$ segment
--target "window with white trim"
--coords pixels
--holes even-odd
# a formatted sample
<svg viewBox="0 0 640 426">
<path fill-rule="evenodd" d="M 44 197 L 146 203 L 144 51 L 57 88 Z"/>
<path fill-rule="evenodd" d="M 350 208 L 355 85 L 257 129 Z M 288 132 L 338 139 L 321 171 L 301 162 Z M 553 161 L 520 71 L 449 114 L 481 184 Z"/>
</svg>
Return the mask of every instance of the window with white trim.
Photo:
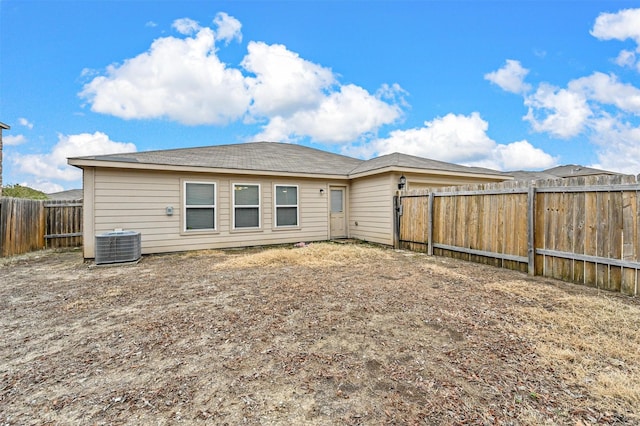
<svg viewBox="0 0 640 426">
<path fill-rule="evenodd" d="M 233 229 L 260 228 L 261 224 L 260 217 L 260 184 L 233 184 Z"/>
<path fill-rule="evenodd" d="M 216 230 L 216 184 L 212 182 L 196 182 L 184 181 L 184 225 L 186 231 L 201 230 Z"/>
<path fill-rule="evenodd" d="M 275 219 L 276 227 L 294 227 L 298 226 L 299 217 L 298 212 L 298 185 L 275 185 Z"/>
</svg>

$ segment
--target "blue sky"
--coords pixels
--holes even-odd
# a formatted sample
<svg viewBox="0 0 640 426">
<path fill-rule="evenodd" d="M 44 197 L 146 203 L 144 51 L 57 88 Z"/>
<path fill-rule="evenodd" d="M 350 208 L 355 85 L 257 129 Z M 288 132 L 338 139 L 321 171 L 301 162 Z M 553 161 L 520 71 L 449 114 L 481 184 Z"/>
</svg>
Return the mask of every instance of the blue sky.
<svg viewBox="0 0 640 426">
<path fill-rule="evenodd" d="M 66 157 L 268 140 L 302 144 L 362 158 L 396 152 L 501 170 L 539 170 L 562 164 L 578 164 L 635 174 L 640 173 L 640 6 L 637 1 L 515 1 L 195 1 L 112 1 L 0 0 L 0 121 L 12 127 L 4 133 L 3 183 L 27 185 L 48 192 L 81 187 L 81 171 L 66 165 Z"/>
</svg>

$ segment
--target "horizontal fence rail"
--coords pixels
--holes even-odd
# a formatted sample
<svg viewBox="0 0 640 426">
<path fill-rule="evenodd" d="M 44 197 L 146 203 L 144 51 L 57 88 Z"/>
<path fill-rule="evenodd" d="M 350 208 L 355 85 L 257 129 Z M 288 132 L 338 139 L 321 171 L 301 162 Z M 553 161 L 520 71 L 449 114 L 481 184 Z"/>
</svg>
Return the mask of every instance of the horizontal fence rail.
<svg viewBox="0 0 640 426">
<path fill-rule="evenodd" d="M 77 247 L 82 245 L 82 200 L 34 200 L 2 197 L 0 201 L 0 256 L 5 257 L 24 253 L 45 248 Z"/>
<path fill-rule="evenodd" d="M 633 295 L 638 295 L 640 276 L 640 196 L 640 184 L 635 176 L 593 176 L 576 178 L 454 187 L 400 192 L 397 201 L 397 245 L 402 248 L 479 262 Z"/>
</svg>

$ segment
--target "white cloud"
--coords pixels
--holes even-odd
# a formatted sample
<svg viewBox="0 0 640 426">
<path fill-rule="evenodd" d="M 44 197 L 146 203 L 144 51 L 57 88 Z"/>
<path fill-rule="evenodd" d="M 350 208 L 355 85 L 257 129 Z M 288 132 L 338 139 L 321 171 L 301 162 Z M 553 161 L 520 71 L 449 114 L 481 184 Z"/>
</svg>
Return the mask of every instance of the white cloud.
<svg viewBox="0 0 640 426">
<path fill-rule="evenodd" d="M 13 164 L 17 166 L 20 173 L 29 174 L 38 179 L 40 183 L 58 180 L 67 181 L 78 181 L 82 174 L 80 170 L 67 164 L 67 157 L 109 154 L 123 152 L 132 152 L 137 150 L 134 144 L 111 141 L 107 135 L 101 132 L 96 132 L 92 134 L 87 133 L 72 135 L 58 135 L 58 141 L 49 153 L 41 154 L 13 154 L 12 159 Z"/>
<path fill-rule="evenodd" d="M 480 117 L 479 113 L 475 112 L 468 116 L 451 114 L 425 122 L 424 127 L 404 130 L 396 130 L 391 132 L 388 138 L 378 139 L 367 144 L 348 148 L 346 152 L 360 156 L 369 157 L 397 152 L 443 161 L 503 170 L 545 168 L 556 164 L 556 159 L 536 148 L 526 141 L 515 142 L 507 145 L 498 144 L 487 135 L 488 123 Z"/>
<path fill-rule="evenodd" d="M 562 139 L 585 134 L 595 146 L 599 163 L 591 166 L 619 172 L 635 174 L 640 173 L 640 129 L 633 124 L 640 115 L 640 90 L 632 85 L 620 82 L 616 75 L 595 72 L 591 75 L 575 79 L 569 82 L 566 89 L 559 89 L 543 82 L 534 95 L 525 98 L 525 103 L 530 109 L 525 119 L 531 122 L 533 130 L 540 132 L 547 132 Z"/>
<path fill-rule="evenodd" d="M 506 144 L 496 144 L 492 150 L 487 153 L 487 158 L 478 161 L 467 163 L 468 165 L 508 171 L 519 170 L 527 170 L 544 169 L 556 166 L 558 163 L 558 159 L 540 149 L 535 147 L 525 140 Z"/>
<path fill-rule="evenodd" d="M 27 140 L 25 136 L 23 135 L 3 135 L 2 139 L 3 145 L 10 146 L 15 146 L 20 145 L 26 142 Z"/>
<path fill-rule="evenodd" d="M 522 94 L 527 111 L 523 119 L 529 122 L 533 131 L 543 133 L 562 139 L 585 136 L 598 147 L 598 153 L 601 157 L 601 162 L 611 168 L 613 164 L 604 160 L 614 157 L 613 152 L 620 154 L 629 148 L 624 162 L 635 163 L 627 157 L 633 157 L 637 152 L 629 140 L 634 140 L 629 129 L 634 127 L 633 123 L 640 114 L 640 89 L 630 84 L 621 82 L 616 75 L 594 72 L 590 75 L 573 79 L 563 88 L 544 82 L 539 84 L 534 93 L 527 93 L 529 87 L 524 84 L 524 79 L 529 71 L 523 68 L 517 60 L 507 60 L 505 65 L 497 71 L 485 75 L 486 79 L 510 92 Z M 614 13 L 602 13 L 596 19 L 591 32 L 593 36 L 601 40 L 633 40 L 636 44 L 640 44 L 640 9 L 627 9 Z M 640 65 L 637 61 L 640 46 L 636 46 L 636 51 L 622 50 L 614 60 L 617 65 L 627 67 L 636 67 L 640 72 Z M 525 147 L 519 146 L 526 151 Z"/>
<path fill-rule="evenodd" d="M 395 122 L 402 114 L 405 92 L 398 84 L 384 85 L 374 94 L 354 84 L 340 85 L 332 70 L 302 58 L 282 45 L 251 41 L 247 47 L 247 53 L 237 69 L 222 63 L 217 55 L 216 41 L 241 40 L 241 22 L 225 13 L 219 13 L 214 20 L 215 29 L 207 28 L 188 18 L 176 20 L 172 26 L 185 37 L 166 37 L 155 40 L 148 51 L 107 68 L 104 75 L 93 75 L 91 70 L 83 70 L 83 75 L 90 79 L 78 96 L 88 101 L 93 111 L 128 119 L 152 119 L 165 118 L 189 125 L 224 125 L 241 119 L 248 124 L 262 124 L 262 131 L 254 137 L 270 140 L 292 141 L 308 137 L 318 143 L 334 143 L 351 142 L 365 135 L 375 134 L 380 127 Z"/>
<path fill-rule="evenodd" d="M 530 90 L 531 86 L 523 81 L 529 72 L 529 70 L 523 67 L 518 60 L 507 59 L 505 65 L 496 71 L 485 74 L 484 78 L 500 87 L 504 90 L 509 92 L 518 94 L 526 92 Z"/>
<path fill-rule="evenodd" d="M 623 41 L 629 39 L 633 40 L 636 44 L 636 52 L 640 53 L 640 9 L 625 9 L 615 13 L 603 13 L 598 16 L 590 33 L 595 37 L 601 40 L 616 40 Z M 640 71 L 640 63 L 636 62 L 636 57 L 633 52 L 626 50 L 622 50 L 615 59 L 615 63 L 621 66 L 634 68 L 634 64 L 638 71 Z"/>
<path fill-rule="evenodd" d="M 424 127 L 404 130 L 395 130 L 389 133 L 391 137 L 374 141 L 371 145 L 377 154 L 382 155 L 394 152 L 398 152 L 450 162 L 465 162 L 477 160 L 482 157 L 493 148 L 495 142 L 487 136 L 488 123 L 481 118 L 476 111 L 469 116 L 450 114 L 424 123 Z"/>
<path fill-rule="evenodd" d="M 89 68 L 83 68 L 81 72 L 80 77 L 84 79 L 89 79 L 100 75 L 100 72 L 97 70 Z"/>
<path fill-rule="evenodd" d="M 560 89 L 547 83 L 541 83 L 534 94 L 525 97 L 525 104 L 528 108 L 528 113 L 523 118 L 530 123 L 536 132 L 548 132 L 559 138 L 569 138 L 578 135 L 584 130 L 588 119 L 593 115 L 586 98 L 583 94 L 564 89 Z"/>
<path fill-rule="evenodd" d="M 277 44 L 271 46 L 261 42 L 250 42 L 248 46 L 248 52 L 241 64 L 244 69 L 255 75 L 255 77 L 248 77 L 247 80 L 253 100 L 251 111 L 254 115 L 263 116 L 288 116 L 301 109 L 317 108 L 325 96 L 325 90 L 337 82 L 331 70 L 303 59 L 296 53 L 289 51 L 285 46 Z"/>
<path fill-rule="evenodd" d="M 242 40 L 242 35 L 241 31 L 242 25 L 237 19 L 223 12 L 219 12 L 214 19 L 213 23 L 217 26 L 217 30 L 215 31 L 216 39 L 221 40 L 228 44 L 235 39 L 240 43 Z"/>
<path fill-rule="evenodd" d="M 261 132 L 250 137 L 250 141 L 273 141 L 291 143 L 295 142 L 300 139 L 300 136 L 295 135 L 291 125 L 282 117 L 277 116 L 270 119 L 268 123 L 264 125 Z"/>
<path fill-rule="evenodd" d="M 64 187 L 61 185 L 47 180 L 39 179 L 35 179 L 29 181 L 21 182 L 20 185 L 26 187 L 38 190 L 46 194 L 64 191 Z"/>
<path fill-rule="evenodd" d="M 622 67 L 627 67 L 631 68 L 635 66 L 636 62 L 636 58 L 634 52 L 623 49 L 618 55 L 614 62 L 618 65 Z"/>
<path fill-rule="evenodd" d="M 375 96 L 355 84 L 339 85 L 336 78 L 331 70 L 303 59 L 282 45 L 269 45 L 259 42 L 250 42 L 248 48 L 248 53 L 242 62 L 242 66 L 256 77 L 246 77 L 254 100 L 249 112 L 257 119 L 264 118 L 268 120 L 260 133 L 253 137 L 257 140 L 295 141 L 306 136 L 319 143 L 343 143 L 355 140 L 364 135 L 373 133 L 383 125 L 392 123 L 403 114 L 398 103 L 403 103 L 402 96 L 406 92 L 398 85 L 383 85 Z"/>
<path fill-rule="evenodd" d="M 486 75 L 486 79 L 511 92 L 522 94 L 528 113 L 522 118 L 530 123 L 532 130 L 547 133 L 558 138 L 586 137 L 595 147 L 599 163 L 592 166 L 621 172 L 637 174 L 640 170 L 640 88 L 620 81 L 618 76 L 597 71 L 589 75 L 571 80 L 564 89 L 548 83 L 540 83 L 534 93 L 524 93 L 519 85 L 526 74 L 517 61 L 508 60 L 502 69 Z M 640 9 L 626 9 L 615 13 L 602 13 L 596 19 L 590 34 L 601 40 L 631 40 L 636 43 L 635 51 L 625 49 L 620 51 L 614 61 L 619 66 L 635 68 L 640 72 Z M 492 161 L 500 156 L 505 164 L 513 160 L 522 163 L 529 156 L 535 163 L 544 162 L 546 154 L 529 145 L 523 145 L 522 141 L 500 147 L 491 157 Z"/>
<path fill-rule="evenodd" d="M 628 84 L 620 83 L 615 75 L 609 75 L 595 71 L 591 76 L 579 78 L 574 80 L 569 83 L 568 88 L 571 92 L 584 94 L 588 99 L 596 101 L 603 104 L 613 105 L 624 111 L 636 114 L 640 114 L 640 89 Z"/>
<path fill-rule="evenodd" d="M 612 117 L 604 117 L 594 122 L 595 133 L 591 140 L 598 146 L 597 154 L 598 156 L 598 163 L 591 166 L 598 168 L 636 175 L 640 173 L 640 128 L 629 123 L 624 123 Z"/>
<path fill-rule="evenodd" d="M 33 129 L 33 123 L 29 122 L 30 121 L 25 118 L 21 118 L 18 118 L 18 123 L 22 126 L 29 128 L 29 129 Z"/>
<path fill-rule="evenodd" d="M 182 35 L 191 35 L 197 33 L 201 28 L 198 22 L 189 18 L 181 18 L 176 20 L 172 23 L 172 27 Z"/>
<path fill-rule="evenodd" d="M 108 66 L 106 76 L 98 76 L 84 86 L 80 96 L 90 102 L 92 111 L 109 114 L 126 119 L 168 118 L 188 125 L 209 124 L 225 124 L 242 116 L 249 106 L 250 98 L 244 78 L 239 70 L 226 67 L 215 54 L 214 33 L 210 28 L 202 28 L 194 36 L 183 39 L 168 37 L 155 40 L 149 51 L 127 60 L 123 64 Z M 192 24 L 182 22 L 180 27 L 184 30 Z"/>
<path fill-rule="evenodd" d="M 272 117 L 261 133 L 256 136 L 256 140 L 292 140 L 307 136 L 316 142 L 325 143 L 346 143 L 351 142 L 363 136 L 372 134 L 380 127 L 386 124 L 391 124 L 401 116 L 402 112 L 399 106 L 387 103 L 358 86 L 352 85 L 343 85 L 339 90 L 324 97 L 316 108 L 298 110 L 289 117 L 278 116 Z"/>
<path fill-rule="evenodd" d="M 145 23 L 145 27 L 147 27 L 152 28 L 157 27 L 157 23 L 153 21 L 149 21 Z"/>
<path fill-rule="evenodd" d="M 604 158 L 615 157 L 611 153 L 615 151 L 619 154 L 626 148 L 632 148 L 633 144 L 627 142 L 632 132 L 619 130 L 634 126 L 624 123 L 625 117 L 632 120 L 640 115 L 640 89 L 630 84 L 620 82 L 616 75 L 597 72 L 588 76 L 575 79 L 569 82 L 566 89 L 560 89 L 545 83 L 540 84 L 535 93 L 525 98 L 525 104 L 528 108 L 528 112 L 524 119 L 530 122 L 534 131 L 547 133 L 560 138 L 568 138 L 586 134 L 598 147 L 598 155 Z M 610 170 L 619 170 L 625 167 L 615 166 L 615 162 L 605 162 Z M 626 157 L 635 155 L 634 147 Z M 618 158 L 618 162 L 630 163 L 629 159 L 622 160 Z M 610 146 L 617 146 L 615 150 Z"/>
<path fill-rule="evenodd" d="M 615 13 L 603 13 L 598 16 L 590 33 L 595 37 L 602 40 L 609 40 L 614 39 L 622 41 L 630 38 L 640 45 L 640 9 L 625 9 Z"/>
<path fill-rule="evenodd" d="M 409 93 L 400 86 L 399 84 L 395 83 L 391 85 L 385 83 L 377 90 L 375 95 L 380 99 L 387 100 L 393 104 L 405 107 L 408 107 L 409 105 L 405 98 Z"/>
</svg>

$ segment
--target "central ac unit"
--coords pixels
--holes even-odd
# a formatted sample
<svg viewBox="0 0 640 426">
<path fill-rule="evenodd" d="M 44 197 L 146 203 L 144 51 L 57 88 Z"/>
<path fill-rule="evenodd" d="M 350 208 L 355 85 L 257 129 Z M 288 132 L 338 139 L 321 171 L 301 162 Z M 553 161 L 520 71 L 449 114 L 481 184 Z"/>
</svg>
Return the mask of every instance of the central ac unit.
<svg viewBox="0 0 640 426">
<path fill-rule="evenodd" d="M 133 231 L 113 231 L 96 236 L 95 264 L 100 264 L 115 263 L 132 262 L 141 258 L 141 233 Z"/>
</svg>

